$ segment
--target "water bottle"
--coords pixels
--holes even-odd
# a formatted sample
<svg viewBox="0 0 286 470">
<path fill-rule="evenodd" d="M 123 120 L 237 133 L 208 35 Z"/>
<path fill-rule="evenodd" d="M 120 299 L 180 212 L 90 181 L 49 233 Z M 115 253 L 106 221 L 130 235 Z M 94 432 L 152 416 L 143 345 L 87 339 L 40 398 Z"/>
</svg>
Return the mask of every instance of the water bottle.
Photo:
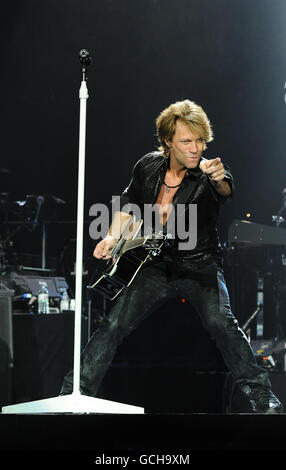
<svg viewBox="0 0 286 470">
<path fill-rule="evenodd" d="M 65 289 L 64 287 L 63 292 L 61 297 L 60 306 L 60 311 L 63 312 L 65 310 L 69 310 L 70 302 L 70 301 L 66 287 Z"/>
<path fill-rule="evenodd" d="M 48 285 L 42 284 L 41 288 L 38 294 L 38 313 L 43 314 L 48 314 L 49 312 L 49 294 L 47 286 Z"/>
</svg>

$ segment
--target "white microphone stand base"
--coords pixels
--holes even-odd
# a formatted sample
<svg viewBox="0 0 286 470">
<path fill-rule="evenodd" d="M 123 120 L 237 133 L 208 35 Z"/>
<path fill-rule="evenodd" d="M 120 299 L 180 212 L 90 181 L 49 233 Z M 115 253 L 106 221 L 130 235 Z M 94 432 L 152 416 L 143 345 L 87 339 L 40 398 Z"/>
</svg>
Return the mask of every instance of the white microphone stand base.
<svg viewBox="0 0 286 470">
<path fill-rule="evenodd" d="M 97 414 L 144 414 L 144 408 L 132 405 L 129 405 L 107 400 L 86 396 L 77 392 L 69 395 L 64 395 L 56 397 L 17 404 L 2 407 L 2 414 L 55 414 L 59 413 L 80 414 L 88 414 L 92 413 Z"/>
</svg>

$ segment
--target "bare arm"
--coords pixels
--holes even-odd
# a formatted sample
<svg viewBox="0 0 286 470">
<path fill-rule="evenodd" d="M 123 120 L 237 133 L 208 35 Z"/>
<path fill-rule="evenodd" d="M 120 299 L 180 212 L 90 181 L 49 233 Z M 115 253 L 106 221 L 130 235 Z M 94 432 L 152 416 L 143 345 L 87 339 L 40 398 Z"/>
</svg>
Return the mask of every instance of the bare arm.
<svg viewBox="0 0 286 470">
<path fill-rule="evenodd" d="M 227 181 L 221 180 L 223 181 L 215 181 L 210 178 L 210 180 L 213 186 L 218 193 L 223 196 L 226 197 L 230 195 L 232 191 L 230 185 Z"/>
</svg>

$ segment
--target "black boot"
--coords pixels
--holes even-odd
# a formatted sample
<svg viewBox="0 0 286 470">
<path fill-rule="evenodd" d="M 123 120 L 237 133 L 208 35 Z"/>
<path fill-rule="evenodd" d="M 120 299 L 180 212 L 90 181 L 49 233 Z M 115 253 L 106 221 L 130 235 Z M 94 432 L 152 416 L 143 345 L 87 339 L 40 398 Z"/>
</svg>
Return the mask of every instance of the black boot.
<svg viewBox="0 0 286 470">
<path fill-rule="evenodd" d="M 281 403 L 278 399 L 273 393 L 270 387 L 254 384 L 248 384 L 240 386 L 243 393 L 247 398 L 250 404 L 251 412 L 255 413 L 268 414 L 278 414 L 283 413 L 283 407 Z"/>
</svg>

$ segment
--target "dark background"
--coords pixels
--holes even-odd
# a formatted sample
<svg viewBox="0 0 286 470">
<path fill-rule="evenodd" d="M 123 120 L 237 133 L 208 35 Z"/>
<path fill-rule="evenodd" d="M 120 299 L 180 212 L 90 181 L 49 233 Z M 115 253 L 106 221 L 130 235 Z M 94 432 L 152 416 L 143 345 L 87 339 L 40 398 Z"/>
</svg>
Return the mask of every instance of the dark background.
<svg viewBox="0 0 286 470">
<path fill-rule="evenodd" d="M 78 94 L 81 78 L 78 54 L 80 49 L 87 48 L 93 59 L 88 75 L 89 96 L 87 118 L 86 171 L 86 220 L 91 205 L 98 202 L 109 202 L 111 195 L 118 195 L 129 181 L 132 166 L 138 158 L 156 147 L 155 120 L 160 111 L 174 101 L 188 98 L 203 106 L 213 124 L 215 139 L 208 147 L 205 155 L 210 158 L 220 155 L 233 171 L 236 183 L 236 194 L 233 203 L 224 209 L 221 225 L 221 233 L 224 242 L 226 229 L 233 218 L 242 218 L 250 210 L 254 221 L 272 225 L 271 217 L 281 206 L 281 191 L 286 185 L 284 152 L 286 143 L 285 128 L 286 104 L 284 99 L 286 34 L 285 27 L 286 3 L 282 0 L 175 0 L 107 0 L 83 1 L 67 0 L 42 2 L 29 0 L 3 4 L 1 36 L 1 167 L 10 170 L 10 175 L 2 174 L 2 190 L 10 193 L 10 200 L 24 199 L 27 194 L 52 194 L 66 201 L 60 220 L 76 220 L 77 191 L 79 101 Z M 62 227 L 48 242 L 49 255 L 59 251 L 71 233 L 71 228 Z M 30 250 L 38 250 L 34 233 Z M 30 244 L 27 238 L 25 248 Z"/>
<path fill-rule="evenodd" d="M 79 51 L 85 47 L 92 55 L 92 63 L 88 70 L 88 85 L 85 202 L 85 231 L 84 256 L 89 259 L 95 242 L 88 237 L 89 209 L 93 203 L 108 203 L 113 195 L 119 195 L 129 181 L 133 165 L 141 156 L 156 148 L 155 121 L 160 111 L 174 101 L 189 98 L 204 107 L 213 126 L 215 138 L 204 153 L 207 158 L 219 156 L 230 166 L 235 178 L 236 191 L 233 201 L 224 207 L 219 228 L 222 242 L 227 241 L 227 230 L 233 219 L 243 219 L 249 210 L 253 222 L 273 225 L 271 218 L 280 209 L 283 189 L 286 185 L 285 134 L 286 31 L 285 27 L 286 3 L 282 0 L 50 0 L 45 2 L 28 0 L 4 3 L 1 8 L 2 23 L 0 40 L 1 56 L 1 193 L 8 193 L 9 208 L 8 219 L 16 221 L 19 215 L 12 211 L 15 201 L 24 200 L 27 195 L 53 195 L 65 201 L 56 220 L 47 225 L 47 255 L 60 260 L 65 249 L 68 265 L 73 266 L 76 228 L 79 106 L 79 90 L 81 79 Z M 13 244 L 11 251 L 37 255 L 41 254 L 41 225 L 32 232 L 25 227 L 13 235 L 14 225 L 9 228 Z M 4 204 L 0 212 L 4 222 L 7 212 Z M 2 224 L 2 236 L 6 236 L 7 225 Z M 226 275 L 231 286 L 231 274 Z M 255 283 L 250 296 L 255 294 Z M 249 307 L 245 316 L 253 311 Z"/>
</svg>

